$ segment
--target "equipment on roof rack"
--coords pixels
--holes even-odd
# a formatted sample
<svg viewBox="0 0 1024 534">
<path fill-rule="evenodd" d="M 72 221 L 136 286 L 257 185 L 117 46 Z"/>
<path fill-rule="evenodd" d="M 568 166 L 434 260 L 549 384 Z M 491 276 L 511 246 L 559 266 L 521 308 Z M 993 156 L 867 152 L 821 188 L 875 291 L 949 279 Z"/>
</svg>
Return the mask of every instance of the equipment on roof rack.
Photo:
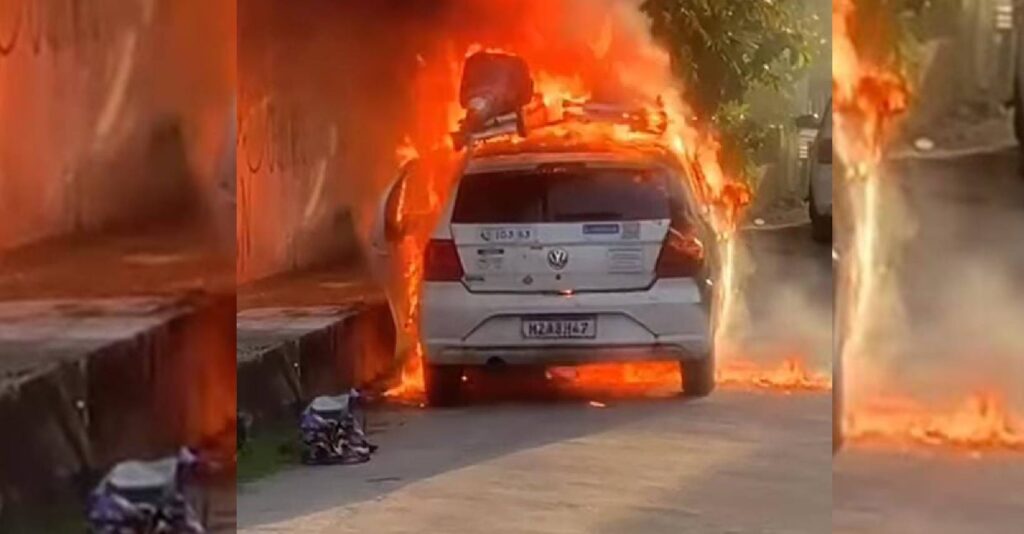
<svg viewBox="0 0 1024 534">
<path fill-rule="evenodd" d="M 547 107 L 542 96 L 533 94 L 534 84 L 527 63 L 519 56 L 494 52 L 477 52 L 466 59 L 460 87 L 460 103 L 467 115 L 459 122 L 459 129 L 452 133 L 453 146 L 458 150 L 490 139 L 517 135 L 525 138 L 531 129 L 569 122 L 622 124 L 637 132 L 659 135 L 667 131 L 668 117 L 660 97 L 655 106 L 647 107 L 585 101 L 564 100 L 560 106 Z"/>
<path fill-rule="evenodd" d="M 525 123 L 522 117 L 522 110 L 533 98 L 534 85 L 527 63 L 520 57 L 508 54 L 483 51 L 475 53 L 466 59 L 460 87 L 460 103 L 467 115 L 461 120 L 459 130 L 452 135 L 457 150 L 470 143 L 475 133 L 500 129 L 502 133 L 517 133 L 526 136 Z"/>
</svg>

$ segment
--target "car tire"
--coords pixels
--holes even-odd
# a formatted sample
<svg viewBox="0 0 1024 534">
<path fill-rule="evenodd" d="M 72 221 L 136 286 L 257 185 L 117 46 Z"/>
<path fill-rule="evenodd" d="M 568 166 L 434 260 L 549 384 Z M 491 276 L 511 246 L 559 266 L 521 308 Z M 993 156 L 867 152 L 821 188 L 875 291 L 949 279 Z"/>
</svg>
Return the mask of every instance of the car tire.
<svg viewBox="0 0 1024 534">
<path fill-rule="evenodd" d="M 812 193 L 812 198 L 808 205 L 808 209 L 811 226 L 812 238 L 815 242 L 822 243 L 830 243 L 832 240 L 832 216 L 819 214 L 816 209 Z"/>
<path fill-rule="evenodd" d="M 709 355 L 708 357 L 698 360 L 689 360 L 680 362 L 680 369 L 682 376 L 682 384 L 683 396 L 691 398 L 696 398 L 708 396 L 715 388 L 716 383 L 715 376 L 715 361 L 713 356 Z"/>
<path fill-rule="evenodd" d="M 427 401 L 430 406 L 437 407 L 448 407 L 457 405 L 461 400 L 461 395 L 463 367 L 455 365 L 426 365 L 424 371 L 424 377 Z"/>
</svg>

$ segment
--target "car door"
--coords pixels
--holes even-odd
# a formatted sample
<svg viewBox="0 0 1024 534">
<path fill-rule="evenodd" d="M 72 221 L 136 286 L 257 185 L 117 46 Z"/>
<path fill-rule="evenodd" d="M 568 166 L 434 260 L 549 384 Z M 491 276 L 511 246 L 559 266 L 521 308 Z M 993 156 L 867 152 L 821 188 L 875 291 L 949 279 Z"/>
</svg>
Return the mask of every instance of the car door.
<svg viewBox="0 0 1024 534">
<path fill-rule="evenodd" d="M 405 233 L 399 213 L 402 197 L 405 193 L 408 178 L 416 167 L 417 160 L 411 160 L 401 167 L 386 189 L 377 204 L 370 241 L 371 255 L 370 261 L 377 278 L 386 283 L 390 281 L 395 268 L 395 250 Z"/>
</svg>

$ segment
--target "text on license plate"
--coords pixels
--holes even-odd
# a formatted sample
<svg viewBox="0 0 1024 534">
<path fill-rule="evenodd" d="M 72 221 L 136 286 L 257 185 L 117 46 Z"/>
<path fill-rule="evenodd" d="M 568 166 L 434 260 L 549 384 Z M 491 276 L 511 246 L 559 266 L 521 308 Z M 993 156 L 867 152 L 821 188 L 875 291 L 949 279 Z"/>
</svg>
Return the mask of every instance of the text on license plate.
<svg viewBox="0 0 1024 534">
<path fill-rule="evenodd" d="M 523 318 L 522 323 L 522 334 L 525 339 L 569 339 L 592 338 L 596 337 L 596 318 L 591 316 L 583 317 L 559 318 Z"/>
</svg>

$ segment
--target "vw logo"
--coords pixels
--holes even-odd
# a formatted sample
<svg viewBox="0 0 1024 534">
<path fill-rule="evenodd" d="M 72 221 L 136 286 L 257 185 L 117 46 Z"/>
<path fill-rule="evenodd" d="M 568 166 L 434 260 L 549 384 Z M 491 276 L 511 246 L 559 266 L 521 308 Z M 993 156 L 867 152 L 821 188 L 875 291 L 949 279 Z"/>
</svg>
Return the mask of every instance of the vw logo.
<svg viewBox="0 0 1024 534">
<path fill-rule="evenodd" d="M 547 255 L 547 260 L 550 266 L 558 270 L 562 270 L 567 264 L 569 259 L 568 252 L 564 249 L 560 248 L 556 248 L 549 251 Z"/>
</svg>

